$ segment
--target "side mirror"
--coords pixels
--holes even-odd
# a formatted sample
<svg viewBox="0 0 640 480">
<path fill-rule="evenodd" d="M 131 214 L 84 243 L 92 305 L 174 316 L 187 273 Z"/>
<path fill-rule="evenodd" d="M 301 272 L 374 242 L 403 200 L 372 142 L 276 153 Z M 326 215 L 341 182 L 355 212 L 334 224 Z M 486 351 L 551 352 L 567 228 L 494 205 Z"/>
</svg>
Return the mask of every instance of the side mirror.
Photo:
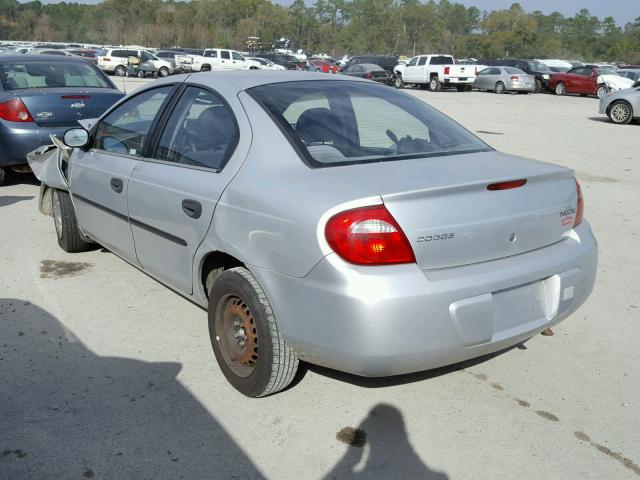
<svg viewBox="0 0 640 480">
<path fill-rule="evenodd" d="M 89 133 L 85 129 L 81 128 L 75 128 L 66 131 L 63 137 L 63 141 L 65 145 L 71 148 L 81 148 L 87 145 L 89 141 Z"/>
</svg>

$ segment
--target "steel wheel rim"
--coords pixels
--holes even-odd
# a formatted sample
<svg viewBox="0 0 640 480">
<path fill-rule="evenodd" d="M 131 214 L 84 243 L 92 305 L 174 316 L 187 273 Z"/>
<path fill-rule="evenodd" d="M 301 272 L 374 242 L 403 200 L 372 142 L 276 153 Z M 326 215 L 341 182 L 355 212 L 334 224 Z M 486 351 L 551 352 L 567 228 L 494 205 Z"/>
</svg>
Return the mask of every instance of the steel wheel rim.
<svg viewBox="0 0 640 480">
<path fill-rule="evenodd" d="M 249 376 L 254 372 L 258 359 L 258 340 L 256 326 L 252 315 L 248 307 L 241 297 L 234 295 L 225 295 L 218 304 L 215 320 L 215 328 L 216 338 L 225 363 L 235 375 L 245 378 Z"/>
<path fill-rule="evenodd" d="M 621 103 L 614 105 L 611 109 L 611 116 L 616 123 L 622 123 L 627 120 L 630 113 L 629 108 L 626 104 Z"/>
<path fill-rule="evenodd" d="M 53 196 L 53 213 L 55 229 L 56 229 L 57 238 L 60 239 L 62 238 L 62 216 L 60 203 L 58 195 L 56 191 Z"/>
<path fill-rule="evenodd" d="M 434 79 L 435 80 L 431 80 L 430 84 L 430 88 L 431 90 L 435 90 L 437 87 L 437 81 Z"/>
</svg>

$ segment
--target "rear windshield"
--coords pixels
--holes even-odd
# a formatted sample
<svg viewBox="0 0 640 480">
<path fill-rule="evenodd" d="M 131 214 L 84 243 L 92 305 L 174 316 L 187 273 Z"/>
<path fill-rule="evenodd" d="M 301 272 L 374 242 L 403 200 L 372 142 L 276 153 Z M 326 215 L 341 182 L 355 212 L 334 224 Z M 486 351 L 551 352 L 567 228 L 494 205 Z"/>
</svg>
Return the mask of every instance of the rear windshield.
<svg viewBox="0 0 640 480">
<path fill-rule="evenodd" d="M 431 107 L 409 95 L 380 85 L 373 85 L 362 82 L 340 81 L 299 81 L 258 86 L 248 90 L 251 96 L 267 110 L 283 129 L 308 164 L 313 167 L 321 167 L 459 154 L 492 150 L 486 144 L 455 122 Z"/>
<path fill-rule="evenodd" d="M 84 87 L 112 88 L 101 74 L 89 64 L 84 62 L 35 62 L 16 62 L 0 64 L 0 79 L 5 90 L 13 90 L 39 88 Z"/>
<path fill-rule="evenodd" d="M 526 74 L 524 71 L 518 68 L 512 67 L 504 67 L 504 70 L 509 74 Z"/>
<path fill-rule="evenodd" d="M 453 59 L 452 57 L 442 56 L 432 56 L 429 65 L 449 65 L 454 63 Z"/>
</svg>

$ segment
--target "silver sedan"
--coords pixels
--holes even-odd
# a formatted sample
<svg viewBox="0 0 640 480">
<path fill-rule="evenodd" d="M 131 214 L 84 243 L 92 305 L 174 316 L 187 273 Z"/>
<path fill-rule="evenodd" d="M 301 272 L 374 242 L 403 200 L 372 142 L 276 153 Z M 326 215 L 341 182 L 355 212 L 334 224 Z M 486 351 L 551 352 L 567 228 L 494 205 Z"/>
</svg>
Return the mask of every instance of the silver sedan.
<svg viewBox="0 0 640 480">
<path fill-rule="evenodd" d="M 583 215 L 583 195 L 571 169 L 499 153 L 449 118 L 410 95 L 364 80 L 310 73 L 258 71 L 196 74 L 158 80 L 132 93 L 99 119 L 65 133 L 65 149 L 42 148 L 30 157 L 32 167 L 44 184 L 40 208 L 53 216 L 58 243 L 67 253 L 87 250 L 97 243 L 208 311 L 210 337 L 217 362 L 230 383 L 243 394 L 256 397 L 278 392 L 292 382 L 300 360 L 364 376 L 388 376 L 430 369 L 498 351 L 528 339 L 572 314 L 590 296 L 596 275 L 597 243 Z"/>
<path fill-rule="evenodd" d="M 490 91 L 500 94 L 512 91 L 527 93 L 535 92 L 535 77 L 526 73 L 518 68 L 498 66 L 496 67 L 489 67 L 479 72 L 474 83 L 474 89 Z"/>
<path fill-rule="evenodd" d="M 599 109 L 599 113 L 606 114 L 613 123 L 620 124 L 628 124 L 634 119 L 640 119 L 640 86 L 637 85 L 634 87 L 618 91 L 606 96 L 600 100 Z"/>
</svg>

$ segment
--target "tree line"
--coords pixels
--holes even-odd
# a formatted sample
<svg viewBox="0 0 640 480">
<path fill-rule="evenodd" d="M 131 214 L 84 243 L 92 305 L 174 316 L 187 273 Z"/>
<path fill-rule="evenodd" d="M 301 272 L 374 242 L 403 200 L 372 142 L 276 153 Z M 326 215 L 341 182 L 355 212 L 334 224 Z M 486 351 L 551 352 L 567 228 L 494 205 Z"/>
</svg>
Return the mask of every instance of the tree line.
<svg viewBox="0 0 640 480">
<path fill-rule="evenodd" d="M 539 11 L 528 13 L 516 2 L 508 9 L 485 12 L 446 0 L 318 0 L 308 5 L 302 0 L 296 0 L 288 7 L 266 0 L 194 0 L 187 2 L 168 0 L 106 0 L 97 4 L 60 3 L 43 4 L 39 1 L 20 3 L 15 0 L 0 0 L 0 39 L 47 41 L 63 41 L 114 45 L 135 44 L 159 47 L 225 47 L 243 49 L 248 36 L 258 36 L 266 46 L 282 37 L 290 38 L 294 47 L 331 55 L 363 53 L 393 53 L 409 55 L 431 52 L 449 53 L 459 57 L 489 57 L 560 58 L 640 63 L 640 17 L 621 27 L 610 17 L 600 19 L 584 9 L 571 18 L 556 12 L 546 15 Z"/>
</svg>

